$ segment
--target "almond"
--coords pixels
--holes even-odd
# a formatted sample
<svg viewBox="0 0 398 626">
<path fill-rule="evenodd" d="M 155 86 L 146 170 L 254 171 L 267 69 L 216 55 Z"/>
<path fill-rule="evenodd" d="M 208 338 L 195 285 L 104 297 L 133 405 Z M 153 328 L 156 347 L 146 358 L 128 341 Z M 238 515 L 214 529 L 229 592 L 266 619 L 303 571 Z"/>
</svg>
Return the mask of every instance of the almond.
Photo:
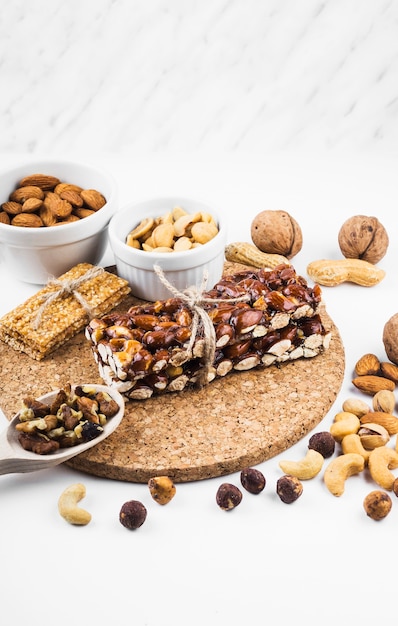
<svg viewBox="0 0 398 626">
<path fill-rule="evenodd" d="M 66 191 L 73 191 L 80 194 L 80 193 L 83 189 L 83 188 L 75 184 L 61 182 L 54 188 L 54 192 L 60 195 L 62 193 Z"/>
<path fill-rule="evenodd" d="M 44 192 L 40 187 L 36 186 L 28 185 L 30 186 L 25 186 L 19 187 L 12 192 L 9 197 L 9 200 L 22 203 L 26 201 L 27 199 L 32 197 L 34 198 L 38 198 L 42 200 L 44 197 Z"/>
<path fill-rule="evenodd" d="M 393 381 L 394 383 L 398 383 L 398 365 L 388 362 L 381 362 L 380 365 L 380 369 L 381 373 L 384 377 L 389 379 Z"/>
<path fill-rule="evenodd" d="M 83 205 L 83 200 L 80 194 L 76 191 L 72 189 L 64 189 L 66 190 L 62 191 L 59 195 L 62 199 L 67 201 L 75 207 L 82 207 Z"/>
<path fill-rule="evenodd" d="M 90 209 L 97 211 L 105 205 L 106 201 L 104 197 L 101 193 L 94 189 L 85 189 L 81 191 L 81 196 L 86 206 Z"/>
<path fill-rule="evenodd" d="M 57 223 L 57 219 L 56 217 L 50 208 L 44 203 L 42 203 L 42 205 L 40 209 L 39 214 L 40 217 L 43 222 L 44 226 L 48 226 L 47 227 L 55 225 Z"/>
<path fill-rule="evenodd" d="M 72 206 L 68 201 L 64 200 L 57 194 L 52 191 L 47 192 L 43 202 L 43 204 L 48 210 L 52 212 L 54 216 L 58 219 L 65 219 L 71 214 L 72 210 Z"/>
<path fill-rule="evenodd" d="M 23 203 L 22 208 L 22 212 L 27 213 L 32 213 L 37 211 L 41 206 L 43 202 L 39 198 L 35 198 L 31 197 L 33 198 L 29 198 Z"/>
<path fill-rule="evenodd" d="M 18 202 L 13 201 L 9 201 L 2 204 L 2 209 L 8 213 L 10 215 L 16 215 L 22 212 L 22 204 Z"/>
<path fill-rule="evenodd" d="M 362 356 L 357 362 L 354 369 L 357 376 L 370 375 L 374 375 L 378 373 L 380 368 L 380 362 L 377 356 L 371 353 L 369 353 Z"/>
<path fill-rule="evenodd" d="M 365 425 L 371 423 L 377 424 L 383 427 L 388 431 L 389 435 L 394 435 L 398 433 L 398 418 L 390 414 L 383 412 L 369 412 L 360 418 L 361 425 Z"/>
<path fill-rule="evenodd" d="M 10 224 L 14 226 L 29 227 L 40 227 L 44 226 L 43 222 L 39 216 L 33 213 L 21 213 L 15 216 L 14 216 Z"/>
<path fill-rule="evenodd" d="M 89 216 L 94 214 L 96 212 L 92 210 L 84 208 L 78 208 L 74 210 L 74 214 L 80 219 L 82 219 Z"/>
<path fill-rule="evenodd" d="M 9 225 L 10 223 L 10 218 L 8 214 L 4 211 L 0 211 L 0 223 L 6 224 Z"/>
<path fill-rule="evenodd" d="M 391 380 L 380 376 L 374 375 L 364 375 L 354 378 L 352 381 L 355 387 L 367 394 L 373 395 L 381 390 L 388 390 L 393 391 L 395 388 L 395 383 Z"/>
<path fill-rule="evenodd" d="M 20 187 L 27 186 L 36 186 L 44 190 L 52 190 L 60 182 L 58 178 L 54 176 L 37 173 L 39 174 L 35 174 L 29 175 L 20 180 L 19 185 Z"/>
</svg>

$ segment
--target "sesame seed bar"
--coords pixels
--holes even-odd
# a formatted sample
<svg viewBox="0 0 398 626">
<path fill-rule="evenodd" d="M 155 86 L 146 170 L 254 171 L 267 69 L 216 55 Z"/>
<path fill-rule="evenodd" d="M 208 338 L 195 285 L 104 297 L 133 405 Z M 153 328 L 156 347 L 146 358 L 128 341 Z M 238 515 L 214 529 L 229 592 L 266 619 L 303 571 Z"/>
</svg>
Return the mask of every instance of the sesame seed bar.
<svg viewBox="0 0 398 626">
<path fill-rule="evenodd" d="M 82 263 L 75 266 L 56 280 L 50 282 L 35 294 L 0 319 L 0 339 L 17 351 L 25 353 L 35 360 L 42 360 L 78 333 L 83 330 L 91 318 L 104 315 L 118 305 L 131 292 L 128 282 L 109 272 L 87 263 Z M 69 286 L 70 290 L 62 290 L 63 285 Z"/>
<path fill-rule="evenodd" d="M 292 266 L 282 265 L 270 271 L 264 269 L 243 271 L 223 278 L 209 291 L 202 295 L 201 305 L 214 328 L 213 351 L 206 352 L 206 324 L 195 327 L 192 304 L 175 297 L 163 301 L 133 306 L 124 313 L 113 312 L 101 318 L 91 320 L 85 331 L 101 376 L 106 383 L 116 388 L 129 399 L 140 400 L 167 392 L 180 391 L 204 384 L 235 371 L 245 371 L 300 358 L 309 358 L 320 354 L 329 347 L 331 335 L 323 325 L 320 313 L 321 290 L 318 284 L 311 288 L 302 277 L 298 276 Z"/>
</svg>

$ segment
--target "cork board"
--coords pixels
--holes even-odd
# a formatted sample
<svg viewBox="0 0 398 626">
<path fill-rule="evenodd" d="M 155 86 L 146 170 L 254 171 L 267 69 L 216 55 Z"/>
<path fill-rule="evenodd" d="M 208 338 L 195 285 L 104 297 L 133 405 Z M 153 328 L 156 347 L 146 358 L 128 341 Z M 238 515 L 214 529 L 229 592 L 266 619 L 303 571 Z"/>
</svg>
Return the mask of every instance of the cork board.
<svg viewBox="0 0 398 626">
<path fill-rule="evenodd" d="M 324 326 L 333 333 L 330 348 L 324 353 L 311 359 L 302 359 L 264 369 L 230 373 L 226 377 L 215 380 L 202 389 L 171 393 L 141 401 L 127 401 L 123 421 L 117 430 L 104 441 L 67 462 L 68 466 L 85 473 L 115 480 L 144 483 L 156 475 L 168 475 L 176 482 L 195 481 L 229 474 L 260 463 L 286 450 L 305 436 L 321 422 L 333 404 L 341 387 L 344 375 L 345 357 L 342 341 L 337 328 L 325 309 L 321 313 Z M 1 384 L 2 390 L 0 403 L 6 417 L 10 420 L 20 405 L 22 395 L 41 395 L 66 383 L 102 383 L 90 347 L 82 332 L 44 361 L 38 362 L 0 342 Z M 138 301 L 130 297 L 118 309 L 127 308 Z M 241 266 L 226 264 L 226 271 L 237 271 Z"/>
</svg>

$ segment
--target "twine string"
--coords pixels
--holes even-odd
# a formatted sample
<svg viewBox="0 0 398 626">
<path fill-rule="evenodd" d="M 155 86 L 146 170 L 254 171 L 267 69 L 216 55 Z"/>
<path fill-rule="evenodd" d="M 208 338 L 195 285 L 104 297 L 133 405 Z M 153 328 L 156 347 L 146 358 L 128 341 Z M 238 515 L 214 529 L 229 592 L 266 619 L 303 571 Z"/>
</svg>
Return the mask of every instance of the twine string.
<svg viewBox="0 0 398 626">
<path fill-rule="evenodd" d="M 91 279 L 104 272 L 103 267 L 97 267 L 90 269 L 84 274 L 76 279 L 66 280 L 53 279 L 46 284 L 49 286 L 54 286 L 58 288 L 54 291 L 43 294 L 43 301 L 38 310 L 33 322 L 34 331 L 38 329 L 41 323 L 43 315 L 48 306 L 54 301 L 67 295 L 72 295 L 87 313 L 90 318 L 92 315 L 92 311 L 87 301 L 78 289 L 82 284 Z"/>
<path fill-rule="evenodd" d="M 191 329 L 191 334 L 187 350 L 190 359 L 193 355 L 193 349 L 198 336 L 203 332 L 204 347 L 202 360 L 203 364 L 198 383 L 202 385 L 207 384 L 208 380 L 208 374 L 213 364 L 216 350 L 216 334 L 214 325 L 203 305 L 207 304 L 244 302 L 250 298 L 246 295 L 230 298 L 210 298 L 205 295 L 208 279 L 208 270 L 204 270 L 200 288 L 193 286 L 181 291 L 169 282 L 163 272 L 159 265 L 154 265 L 154 271 L 163 285 L 177 298 L 181 299 L 189 308 L 193 314 Z"/>
</svg>

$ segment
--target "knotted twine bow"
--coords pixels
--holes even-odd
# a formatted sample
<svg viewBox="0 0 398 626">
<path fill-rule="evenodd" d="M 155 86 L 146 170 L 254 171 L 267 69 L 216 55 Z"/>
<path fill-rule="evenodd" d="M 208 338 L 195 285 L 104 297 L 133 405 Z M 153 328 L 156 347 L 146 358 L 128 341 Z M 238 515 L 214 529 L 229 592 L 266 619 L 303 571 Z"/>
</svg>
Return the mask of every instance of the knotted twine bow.
<svg viewBox="0 0 398 626">
<path fill-rule="evenodd" d="M 54 291 L 43 294 L 43 302 L 39 308 L 33 322 L 33 327 L 35 331 L 39 328 L 43 315 L 48 306 L 57 299 L 67 295 L 72 295 L 81 305 L 90 317 L 92 316 L 92 311 L 87 301 L 77 289 L 80 285 L 104 272 L 103 267 L 96 267 L 89 270 L 84 274 L 78 278 L 70 280 L 64 280 L 54 279 L 48 282 L 48 286 L 55 286 L 59 288 Z"/>
<path fill-rule="evenodd" d="M 154 271 L 163 285 L 176 297 L 185 302 L 192 312 L 193 316 L 190 340 L 187 349 L 188 356 L 192 359 L 194 345 L 199 332 L 203 330 L 204 349 L 203 354 L 203 367 L 201 370 L 198 384 L 204 386 L 208 381 L 208 374 L 213 364 L 215 355 L 216 345 L 216 332 L 211 318 L 203 307 L 204 304 L 225 303 L 232 303 L 246 301 L 250 298 L 246 295 L 234 298 L 211 298 L 204 296 L 208 280 L 208 272 L 204 269 L 201 285 L 199 288 L 193 286 L 180 291 L 168 281 L 159 265 L 154 265 Z M 183 358 L 185 362 L 185 356 Z"/>
</svg>

